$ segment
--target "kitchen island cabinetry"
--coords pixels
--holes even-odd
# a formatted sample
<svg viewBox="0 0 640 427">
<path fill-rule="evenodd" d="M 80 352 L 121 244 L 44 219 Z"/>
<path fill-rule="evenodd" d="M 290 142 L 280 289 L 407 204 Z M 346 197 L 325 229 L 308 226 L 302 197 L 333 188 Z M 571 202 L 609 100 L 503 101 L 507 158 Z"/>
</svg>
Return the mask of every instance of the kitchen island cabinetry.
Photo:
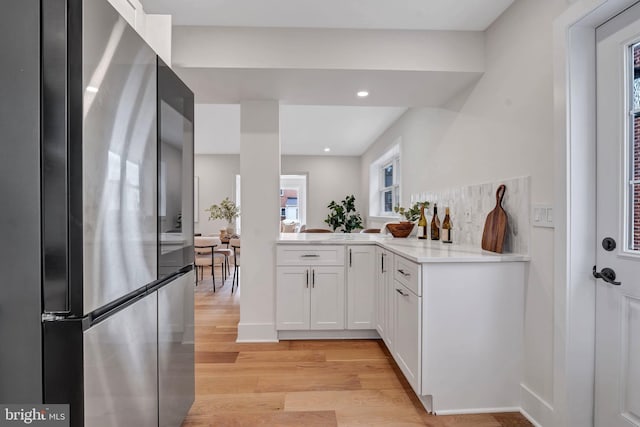
<svg viewBox="0 0 640 427">
<path fill-rule="evenodd" d="M 328 317 L 335 316 L 334 310 L 343 307 L 347 320 L 342 333 L 331 337 L 353 338 L 353 332 L 370 332 L 383 339 L 393 358 L 426 409 L 437 414 L 518 411 L 520 403 L 520 384 L 522 376 L 525 271 L 527 256 L 516 254 L 494 254 L 470 247 L 387 237 L 329 235 L 325 236 L 284 236 L 278 243 L 278 297 L 277 316 L 281 339 L 287 327 L 282 321 L 289 304 L 305 305 L 288 300 L 285 295 L 291 293 L 286 278 L 282 274 L 292 267 L 291 260 L 314 259 L 321 260 L 320 247 L 334 255 L 335 263 L 339 263 L 338 247 L 344 247 L 342 268 L 346 271 L 346 305 L 323 303 Z M 323 338 L 308 331 L 293 338 Z"/>
</svg>

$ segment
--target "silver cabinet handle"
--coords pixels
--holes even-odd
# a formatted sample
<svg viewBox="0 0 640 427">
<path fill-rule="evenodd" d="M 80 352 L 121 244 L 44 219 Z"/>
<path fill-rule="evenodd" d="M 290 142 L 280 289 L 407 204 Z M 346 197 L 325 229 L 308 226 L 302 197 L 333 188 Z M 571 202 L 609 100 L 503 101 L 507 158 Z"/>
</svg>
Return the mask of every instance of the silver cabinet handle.
<svg viewBox="0 0 640 427">
<path fill-rule="evenodd" d="M 349 249 L 349 267 L 353 266 L 352 265 L 352 249 Z"/>
<path fill-rule="evenodd" d="M 306 288 L 310 287 L 309 286 L 309 270 L 306 270 Z"/>
<path fill-rule="evenodd" d="M 396 292 L 397 292 L 403 296 L 409 296 L 409 294 L 404 292 L 400 289 L 396 288 Z"/>
<path fill-rule="evenodd" d="M 315 270 L 312 270 L 312 287 L 315 288 Z"/>
<path fill-rule="evenodd" d="M 321 256 L 317 254 L 304 254 L 306 255 L 301 255 L 301 258 L 317 258 Z"/>
<path fill-rule="evenodd" d="M 410 273 L 406 273 L 403 269 L 398 269 L 397 271 L 405 277 L 411 276 L 410 275 Z"/>
<path fill-rule="evenodd" d="M 381 273 L 385 273 L 384 263 L 385 257 L 386 256 L 383 252 L 381 255 Z"/>
</svg>

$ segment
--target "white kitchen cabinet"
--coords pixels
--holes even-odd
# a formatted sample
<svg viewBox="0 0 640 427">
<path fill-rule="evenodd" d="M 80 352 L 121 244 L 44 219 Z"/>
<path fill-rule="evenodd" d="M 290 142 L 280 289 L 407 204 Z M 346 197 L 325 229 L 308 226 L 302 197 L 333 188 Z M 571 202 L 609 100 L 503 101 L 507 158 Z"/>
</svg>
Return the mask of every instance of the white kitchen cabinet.
<svg viewBox="0 0 640 427">
<path fill-rule="evenodd" d="M 310 272 L 311 293 L 310 298 L 310 329 L 319 330 L 345 329 L 345 312 L 344 267 L 320 266 L 321 267 L 311 267 Z"/>
<path fill-rule="evenodd" d="M 277 286 L 276 293 L 276 325 L 278 330 L 333 330 L 345 328 L 345 293 L 344 248 L 336 246 L 321 246 L 317 247 L 307 245 L 303 246 L 290 246 L 278 248 Z"/>
<path fill-rule="evenodd" d="M 368 245 L 356 245 L 347 247 L 347 329 L 375 329 L 375 298 L 376 286 L 375 247 Z"/>
<path fill-rule="evenodd" d="M 375 318 L 375 323 L 377 332 L 384 341 L 388 348 L 391 348 L 391 343 L 393 335 L 391 328 L 388 326 L 393 324 L 390 318 L 392 300 L 389 299 L 393 282 L 392 267 L 393 269 L 393 254 L 386 250 L 376 246 L 376 282 L 375 305 L 376 309 Z"/>
<path fill-rule="evenodd" d="M 277 274 L 277 329 L 282 330 L 307 330 L 312 329 L 319 330 L 344 329 L 344 267 L 318 266 L 299 267 L 289 266 L 278 267 Z"/>
<path fill-rule="evenodd" d="M 309 329 L 310 323 L 310 294 L 308 282 L 309 272 L 310 268 L 306 266 L 302 267 L 287 266 L 287 267 L 277 267 L 277 328 L 284 330 L 305 330 Z"/>
<path fill-rule="evenodd" d="M 422 299 L 407 287 L 395 280 L 393 288 L 394 293 L 393 298 L 394 326 L 394 346 L 391 351 L 398 365 L 404 374 L 407 380 L 417 394 L 421 394 L 422 322 Z"/>
</svg>

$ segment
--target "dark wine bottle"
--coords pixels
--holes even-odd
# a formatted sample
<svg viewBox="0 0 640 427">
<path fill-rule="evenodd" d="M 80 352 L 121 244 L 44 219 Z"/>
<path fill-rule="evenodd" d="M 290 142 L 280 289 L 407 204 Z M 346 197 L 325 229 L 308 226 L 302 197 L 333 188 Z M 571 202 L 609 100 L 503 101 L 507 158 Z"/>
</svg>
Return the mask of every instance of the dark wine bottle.
<svg viewBox="0 0 640 427">
<path fill-rule="evenodd" d="M 431 222 L 431 240 L 439 240 L 440 238 L 440 221 L 437 212 L 437 204 L 434 204 L 434 213 Z"/>
</svg>

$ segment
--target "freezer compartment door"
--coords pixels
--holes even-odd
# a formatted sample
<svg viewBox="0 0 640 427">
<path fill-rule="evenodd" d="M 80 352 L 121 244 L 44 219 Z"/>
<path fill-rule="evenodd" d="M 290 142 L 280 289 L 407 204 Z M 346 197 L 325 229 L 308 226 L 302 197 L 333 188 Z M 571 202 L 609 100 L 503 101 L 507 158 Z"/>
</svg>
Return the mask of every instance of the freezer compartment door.
<svg viewBox="0 0 640 427">
<path fill-rule="evenodd" d="M 158 369 L 159 391 L 159 427 L 173 427 L 181 425 L 194 400 L 195 390 L 194 367 L 194 283 L 195 279 L 194 272 L 190 271 L 158 290 Z"/>
<path fill-rule="evenodd" d="M 157 377 L 157 295 L 153 293 L 144 297 L 127 307 L 88 329 L 84 333 L 84 352 L 85 426 L 97 427 L 126 426 L 146 427 L 158 425 Z"/>
</svg>

